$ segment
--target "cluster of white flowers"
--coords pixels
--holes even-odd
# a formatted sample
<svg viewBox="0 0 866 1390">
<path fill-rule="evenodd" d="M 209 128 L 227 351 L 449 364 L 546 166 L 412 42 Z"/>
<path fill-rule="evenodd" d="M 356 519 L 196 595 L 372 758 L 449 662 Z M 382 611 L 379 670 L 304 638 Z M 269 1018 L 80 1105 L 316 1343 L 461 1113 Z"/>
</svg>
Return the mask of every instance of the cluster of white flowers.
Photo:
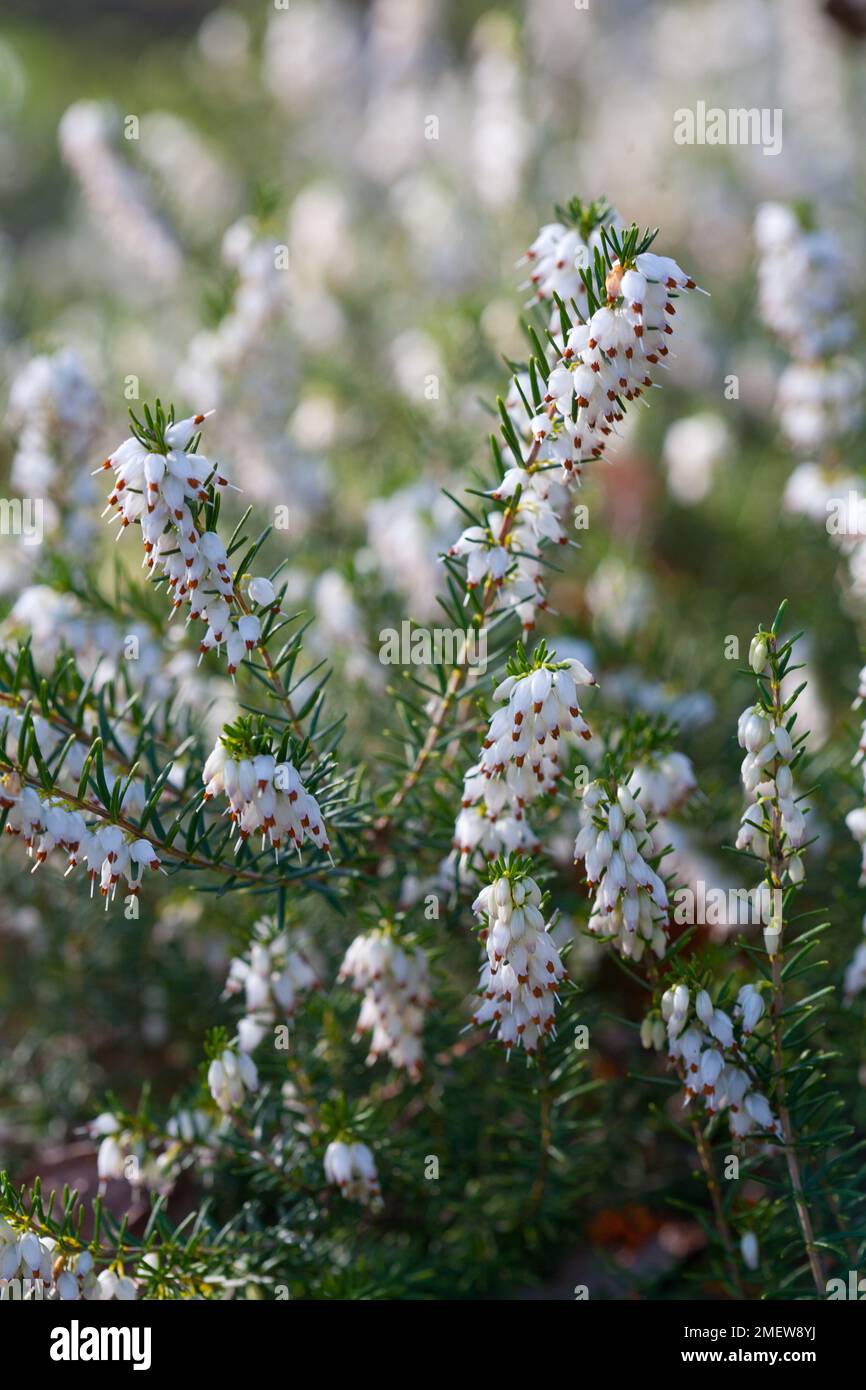
<svg viewBox="0 0 866 1390">
<path fill-rule="evenodd" d="M 860 607 L 866 599 L 866 504 L 860 480 L 845 462 L 845 441 L 851 439 L 862 422 L 866 376 L 860 362 L 846 353 L 856 328 L 850 312 L 850 271 L 831 234 L 802 229 L 792 209 L 772 203 L 759 212 L 757 228 L 762 260 L 762 307 L 766 321 L 784 340 L 794 359 L 781 374 L 776 407 L 788 441 L 803 457 L 791 474 L 785 493 L 785 506 L 820 525 L 846 559 L 845 585 L 849 601 Z"/>
<path fill-rule="evenodd" d="M 864 374 L 859 362 L 843 354 L 853 338 L 854 324 L 850 312 L 850 270 L 832 235 L 823 230 L 804 228 L 792 208 L 772 202 L 759 209 L 755 230 L 761 257 L 759 266 L 760 308 L 765 323 L 784 343 L 793 359 L 780 376 L 776 407 L 780 422 L 789 443 L 803 456 L 818 455 L 818 462 L 806 461 L 793 473 L 785 499 L 789 508 L 810 514 L 829 531 L 827 502 L 838 501 L 847 482 L 840 469 L 834 446 L 858 427 L 863 415 Z M 835 538 L 842 548 L 859 553 L 861 569 L 866 560 L 863 544 L 851 545 L 842 532 Z"/>
<path fill-rule="evenodd" d="M 263 345 L 273 340 L 269 329 L 285 315 L 289 277 L 279 263 L 287 248 L 275 245 L 273 239 L 259 234 L 251 218 L 242 218 L 228 228 L 223 238 L 221 251 L 223 264 L 237 277 L 229 308 L 215 329 L 198 331 L 190 343 L 187 355 L 178 372 L 177 385 L 186 397 L 221 402 L 229 383 L 236 383 L 261 355 Z"/>
<path fill-rule="evenodd" d="M 565 544 L 567 540 L 561 521 L 568 507 L 568 489 L 557 482 L 543 464 L 526 468 L 510 468 L 490 495 L 496 500 L 511 500 L 520 486 L 521 496 L 510 513 L 495 511 L 488 513 L 485 526 L 469 526 L 448 550 L 449 556 L 466 558 L 466 590 L 473 591 L 481 584 L 490 586 L 491 610 L 509 609 L 516 613 L 526 635 L 534 629 L 538 612 L 547 609 L 542 552 L 547 543 Z"/>
<path fill-rule="evenodd" d="M 765 1096 L 755 1089 L 745 1058 L 743 1042 L 754 1031 L 765 1010 L 760 991 L 748 983 L 740 989 L 732 1016 L 714 1005 L 707 990 L 698 990 L 693 1001 L 687 985 L 680 983 L 665 991 L 661 1000 L 661 1014 L 648 1014 L 642 1026 L 641 1035 L 644 1046 L 659 1050 L 667 1044 L 668 1057 L 682 1075 L 687 1103 L 696 1097 L 702 1099 L 708 1115 L 727 1111 L 732 1136 L 742 1138 L 757 1130 L 780 1134 L 779 1125 Z"/>
<path fill-rule="evenodd" d="M 505 507 L 465 530 L 448 554 L 465 560 L 467 590 L 482 588 L 482 602 L 489 611 L 514 610 L 527 634 L 534 627 L 537 612 L 547 607 L 542 550 L 550 544 L 566 544 L 565 516 L 570 505 L 570 485 L 579 481 L 583 460 L 600 457 L 627 406 L 653 384 L 650 371 L 666 359 L 676 295 L 696 286 L 673 260 L 643 251 L 626 269 L 616 260 L 606 279 L 606 302 L 590 315 L 588 296 L 579 271 L 591 264 L 594 250 L 605 250 L 599 226 L 585 244 L 577 231 L 558 223 L 544 228 L 527 255 L 537 299 L 574 301 L 584 318 L 562 342 L 558 311 L 551 332 L 560 334 L 561 359 L 544 382 L 526 371 L 515 380 L 505 407 L 525 463 L 510 467 L 488 495 Z M 575 685 L 596 683 L 581 662 L 547 663 L 527 675 L 510 676 L 495 693 L 508 704 L 494 716 L 479 762 L 465 774 L 462 807 L 455 826 L 454 850 L 466 860 L 478 851 L 491 859 L 501 852 L 535 853 L 540 846 L 524 812 L 530 802 L 555 790 L 560 773 L 558 740 L 562 734 L 590 737 L 576 698 Z"/>
<path fill-rule="evenodd" d="M 648 830 L 646 814 L 626 784 L 620 784 L 614 793 L 606 781 L 595 780 L 583 789 L 579 813 L 580 828 L 574 844 L 574 861 L 583 861 L 587 884 L 596 890 L 587 929 L 595 934 L 610 939 L 623 956 L 635 961 L 641 960 L 647 945 L 660 958 L 665 954 L 667 940 L 668 896 L 664 882 L 648 861 L 655 853 Z"/>
<path fill-rule="evenodd" d="M 624 416 L 627 403 L 639 398 L 653 383 L 651 372 L 668 357 L 676 295 L 697 286 L 673 259 L 646 252 L 637 256 L 633 267 L 624 268 L 617 260 L 606 278 L 608 302 L 595 310 L 588 320 L 571 328 L 563 346 L 561 361 L 548 378 L 544 412 L 535 417 L 533 428 L 535 439 L 567 438 L 574 460 L 603 457 L 606 442 Z"/>
<path fill-rule="evenodd" d="M 381 1195 L 374 1157 L 368 1146 L 364 1143 L 336 1140 L 329 1143 L 324 1156 L 324 1170 L 327 1181 L 339 1187 L 343 1196 L 366 1206 L 376 1207 L 381 1205 Z"/>
<path fill-rule="evenodd" d="M 120 1118 L 110 1112 L 103 1112 L 84 1127 L 84 1132 L 99 1145 L 97 1152 L 97 1174 L 101 1186 L 110 1181 L 127 1181 L 134 1190 L 145 1189 L 166 1194 L 170 1192 L 184 1165 L 183 1159 L 193 1152 L 197 1165 L 204 1169 L 210 1165 L 219 1128 L 211 1113 L 202 1109 L 178 1111 L 166 1124 L 166 1140 L 157 1151 L 151 1139 L 124 1126 Z"/>
<path fill-rule="evenodd" d="M 318 989 L 320 982 L 316 971 L 304 951 L 297 948 L 288 931 L 274 932 L 273 924 L 267 921 L 256 924 L 253 938 L 246 956 L 232 958 L 223 997 L 227 998 L 244 991 L 246 1012 L 238 1027 L 239 1046 L 245 1054 L 254 1051 L 267 1032 L 279 1019 L 292 1017 L 304 993 Z"/>
<path fill-rule="evenodd" d="M 67 874 L 79 865 L 86 865 L 92 896 L 96 883 L 107 904 L 114 899 L 120 878 L 126 878 L 124 897 L 138 896 L 144 868 L 159 869 L 160 861 L 151 842 L 145 838 L 138 838 L 113 824 L 88 825 L 79 810 L 69 810 L 56 795 L 42 795 L 29 785 L 22 785 L 19 775 L 13 771 L 0 777 L 0 812 L 6 812 L 5 832 L 12 835 L 20 835 L 33 864 L 33 872 L 45 862 L 52 850 L 59 850 L 67 856 Z"/>
<path fill-rule="evenodd" d="M 69 1301 L 81 1299 L 99 1301 L 113 1299 L 132 1300 L 138 1296 L 135 1279 L 108 1269 L 96 1273 L 92 1256 L 86 1248 L 73 1256 L 60 1253 L 57 1241 L 52 1237 L 38 1236 L 32 1232 L 19 1233 L 0 1217 L 0 1301 L 8 1301 L 19 1296 L 25 1301 L 46 1298 L 51 1301 Z M 9 1286 L 16 1280 L 24 1287 L 20 1295 Z"/>
<path fill-rule="evenodd" d="M 531 290 L 535 302 L 553 304 L 556 295 L 568 306 L 573 300 L 582 316 L 587 317 L 587 293 L 579 271 L 590 267 L 595 250 L 603 250 L 600 227 L 596 228 L 585 242 L 577 229 L 560 222 L 553 222 L 543 226 L 522 259 L 529 271 L 529 278 L 522 287 Z"/>
<path fill-rule="evenodd" d="M 779 381 L 776 405 L 786 435 L 793 448 L 806 455 L 820 451 L 831 442 L 853 432 L 861 422 L 864 378 L 860 364 L 850 358 L 834 358 L 826 361 L 793 363 L 784 369 Z"/>
<path fill-rule="evenodd" d="M 560 984 L 566 974 L 557 947 L 542 913 L 542 892 L 533 878 L 510 875 L 507 871 L 482 889 L 471 907 L 481 925 L 486 956 L 481 969 L 480 990 L 482 1001 L 473 1014 L 474 1024 L 490 1024 L 492 1033 L 503 1045 L 509 1055 L 514 1047 L 523 1047 L 529 1056 L 533 1055 L 546 1034 L 555 1034 L 555 1012 Z"/>
<path fill-rule="evenodd" d="M 553 754 L 562 735 L 572 733 L 585 739 L 591 736 L 578 704 L 577 686 L 595 685 L 595 678 L 579 660 L 572 658 L 560 663 L 553 660 L 528 671 L 506 677 L 495 690 L 494 699 L 503 705 L 492 717 L 483 745 L 480 767 L 487 776 L 501 775 L 511 765 L 522 770 L 528 757 L 532 766 L 534 758 L 544 753 Z"/>
<path fill-rule="evenodd" d="M 369 1032 L 371 1039 L 367 1062 L 370 1066 L 386 1055 L 395 1067 L 405 1068 L 415 1080 L 420 1076 L 422 1057 L 422 1032 L 425 1013 L 431 1000 L 426 954 L 420 947 L 400 943 L 389 930 L 382 928 L 357 936 L 348 948 L 339 973 L 339 980 L 350 980 L 354 990 L 364 995 L 356 1029 L 356 1036 Z"/>
<path fill-rule="evenodd" d="M 738 720 L 738 742 L 745 751 L 741 769 L 742 782 L 750 802 L 743 813 L 735 848 L 746 851 L 767 863 L 777 850 L 790 883 L 803 882 L 804 868 L 800 852 L 806 833 L 805 816 L 797 798 L 790 764 L 796 752 L 787 725 L 776 723 L 771 713 L 760 704 L 754 704 L 743 711 Z M 781 929 L 777 908 L 779 903 L 774 903 L 763 936 L 770 956 L 777 953 Z"/>
<path fill-rule="evenodd" d="M 465 773 L 461 810 L 456 820 L 453 841 L 453 848 L 467 860 L 477 852 L 492 861 L 501 853 L 519 851 L 531 855 L 538 853 L 541 846 L 524 813 L 526 805 L 540 795 L 553 792 L 561 773 L 558 761 L 544 753 L 537 758 L 537 762 L 520 768 L 510 764 L 503 777 L 489 777 L 477 763 Z"/>
<path fill-rule="evenodd" d="M 671 814 L 685 802 L 697 789 L 697 782 L 691 760 L 676 749 L 651 756 L 635 765 L 626 785 L 647 815 L 654 819 Z"/>
<path fill-rule="evenodd" d="M 219 1057 L 212 1060 L 209 1066 L 207 1076 L 208 1084 L 212 1097 L 220 1109 L 226 1114 L 243 1103 L 246 1092 L 256 1092 L 258 1088 L 258 1072 L 252 1059 L 246 1052 L 238 1052 L 230 1048 L 225 1048 Z"/>
<path fill-rule="evenodd" d="M 229 813 L 238 831 L 238 849 L 256 830 L 261 832 L 262 842 L 271 844 L 277 859 L 286 837 L 299 854 L 306 839 L 327 854 L 331 851 L 321 811 L 315 797 L 304 788 L 300 775 L 290 762 L 277 763 L 274 755 L 263 753 L 250 758 L 231 759 L 224 744 L 219 739 L 206 762 L 202 776 L 206 788 L 205 801 L 222 792 L 229 800 Z"/>
<path fill-rule="evenodd" d="M 465 775 L 462 809 L 456 820 L 453 848 L 466 859 L 477 851 L 492 859 L 502 852 L 536 853 L 539 844 L 524 814 L 528 805 L 555 790 L 561 771 L 559 755 L 563 737 L 591 737 L 578 701 L 577 686 L 596 684 L 593 675 L 576 658 L 558 663 L 553 656 L 533 670 L 506 677 L 495 690 L 494 697 L 502 706 L 492 717 L 479 760 Z"/>
<path fill-rule="evenodd" d="M 261 623 L 257 614 L 232 612 L 237 598 L 225 548 L 217 532 L 198 530 L 189 504 L 207 501 L 210 487 L 225 489 L 229 482 L 208 459 L 193 448 L 206 417 L 200 414 L 167 425 L 164 435 L 167 452 L 151 452 L 133 435 L 104 460 L 102 470 L 113 469 L 115 480 L 106 511 L 113 510 L 121 531 L 136 521 L 140 525 L 145 551 L 144 565 L 155 578 L 165 578 L 173 613 L 188 604 L 188 620 L 200 620 L 208 625 L 199 647 L 202 655 L 225 644 L 228 674 L 233 675 L 242 659 L 260 643 Z M 256 579 L 268 606 L 276 596 L 269 580 Z"/>
<path fill-rule="evenodd" d="M 25 495 L 40 496 L 54 487 L 60 467 L 78 467 L 95 446 L 100 420 L 99 398 L 76 355 L 68 349 L 31 358 L 13 381 L 9 392 L 8 423 L 17 436 L 10 477 L 13 485 Z M 80 502 L 80 483 L 76 478 L 75 493 Z"/>
<path fill-rule="evenodd" d="M 759 208 L 755 225 L 755 235 L 761 257 L 758 268 L 760 312 L 764 321 L 787 345 L 793 356 L 804 361 L 825 357 L 846 347 L 853 336 L 853 323 L 848 310 L 850 303 L 850 272 L 833 236 L 824 230 L 804 228 L 794 211 L 784 204 L 766 203 Z"/>
<path fill-rule="evenodd" d="M 582 318 L 562 342 L 558 311 L 551 328 L 562 352 L 557 366 L 541 365 L 547 381 L 520 374 L 511 388 L 505 407 L 521 448 L 523 462 L 509 468 L 490 494 L 494 501 L 507 503 L 507 510 L 488 513 L 484 524 L 469 526 L 447 553 L 466 562 L 466 588 L 473 590 L 483 583 L 490 610 L 514 609 L 527 633 L 534 627 L 537 612 L 547 607 L 543 559 L 545 546 L 567 544 L 566 517 L 571 501 L 570 485 L 579 482 L 583 461 L 601 458 L 628 405 L 653 385 L 652 371 L 668 357 L 675 296 L 696 286 L 674 260 L 643 251 L 626 269 L 616 260 L 606 278 L 606 301 L 591 313 L 580 270 L 590 265 L 593 250 L 603 248 L 599 227 L 585 244 L 577 231 L 556 223 L 544 228 L 528 253 L 537 298 L 547 300 L 557 293 L 567 307 L 574 301 Z"/>
</svg>

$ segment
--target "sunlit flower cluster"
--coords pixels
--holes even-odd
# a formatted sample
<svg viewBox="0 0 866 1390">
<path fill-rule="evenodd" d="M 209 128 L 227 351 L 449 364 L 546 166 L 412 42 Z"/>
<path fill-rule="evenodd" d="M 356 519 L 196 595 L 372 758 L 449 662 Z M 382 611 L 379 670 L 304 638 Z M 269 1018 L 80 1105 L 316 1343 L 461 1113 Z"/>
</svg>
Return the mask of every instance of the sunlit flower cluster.
<svg viewBox="0 0 866 1390">
<path fill-rule="evenodd" d="M 478 852 L 491 860 L 502 852 L 536 853 L 539 843 L 526 817 L 526 808 L 541 797 L 553 793 L 561 775 L 560 750 L 564 739 L 591 736 L 578 701 L 577 687 L 595 685 L 594 677 L 580 661 L 573 659 L 560 662 L 541 649 L 535 656 L 540 664 L 507 676 L 496 689 L 493 697 L 501 706 L 492 716 L 479 760 L 465 775 L 462 808 L 455 825 L 453 846 L 463 857 Z"/>
<path fill-rule="evenodd" d="M 597 780 L 584 787 L 579 812 L 580 828 L 574 847 L 575 862 L 582 862 L 587 883 L 595 892 L 588 928 L 592 933 L 611 940 L 624 957 L 639 962 L 648 946 L 660 959 L 664 955 L 667 942 L 668 896 L 665 884 L 650 862 L 655 852 L 647 828 L 647 817 L 626 783 L 613 788 L 607 781 Z"/>
<path fill-rule="evenodd" d="M 130 1276 L 108 1268 L 96 1273 L 93 1257 L 86 1248 L 73 1255 L 64 1255 L 54 1237 L 40 1236 L 31 1231 L 20 1233 L 0 1217 L 0 1302 L 12 1299 L 62 1301 L 84 1300 L 101 1301 L 112 1299 L 127 1301 L 137 1298 L 138 1288 L 135 1280 Z M 10 1285 L 17 1281 L 21 1287 L 14 1291 Z"/>
<path fill-rule="evenodd" d="M 334 1140 L 327 1147 L 324 1158 L 325 1179 L 339 1188 L 343 1196 L 362 1205 L 376 1207 L 382 1205 L 381 1192 L 373 1153 L 367 1145 L 361 1142 L 349 1142 Z"/>
<path fill-rule="evenodd" d="M 680 807 L 697 790 L 697 782 L 691 760 L 684 754 L 676 750 L 669 750 L 649 757 L 635 765 L 627 784 L 630 790 L 647 815 L 653 819 L 669 815 Z"/>
<path fill-rule="evenodd" d="M 490 1024 L 491 1032 L 509 1053 L 522 1046 L 528 1055 L 534 1055 L 545 1035 L 555 1033 L 555 1015 L 559 988 L 566 972 L 544 916 L 541 890 L 533 878 L 509 870 L 494 878 L 477 896 L 472 907 L 480 925 L 486 956 L 481 969 L 480 989 L 481 1001 L 473 1015 L 474 1024 Z"/>
<path fill-rule="evenodd" d="M 395 1067 L 404 1068 L 415 1080 L 420 1075 L 422 1056 L 422 1032 L 425 1013 L 431 1001 L 427 959 L 422 948 L 399 940 L 386 927 L 356 936 L 348 949 L 339 972 L 339 979 L 350 981 L 353 989 L 364 996 L 356 1027 L 356 1035 L 371 1034 L 367 1063 L 371 1065 L 385 1055 Z"/>
<path fill-rule="evenodd" d="M 107 906 L 115 897 L 120 879 L 126 879 L 122 894 L 126 898 L 139 895 L 144 868 L 159 869 L 160 860 L 151 842 L 114 824 L 88 824 L 80 811 L 68 808 L 56 795 L 41 795 L 35 788 L 22 783 L 19 775 L 13 771 L 0 777 L 0 811 L 6 812 L 5 832 L 20 837 L 33 864 L 33 873 L 45 862 L 55 849 L 67 857 L 67 874 L 80 865 L 86 868 L 92 897 L 97 884 Z"/>
<path fill-rule="evenodd" d="M 304 951 L 297 946 L 288 930 L 276 931 L 273 923 L 265 921 L 257 924 L 248 952 L 231 960 L 223 998 L 231 997 L 241 992 L 244 996 L 245 1014 L 238 1027 L 239 1046 L 243 1052 L 253 1052 L 265 1035 L 279 1020 L 292 1017 L 305 994 L 319 988 L 320 982 L 316 971 Z"/>
<path fill-rule="evenodd" d="M 221 793 L 228 798 L 230 816 L 238 831 L 237 849 L 255 833 L 260 833 L 263 841 L 273 848 L 277 857 L 286 841 L 299 852 L 306 840 L 325 853 L 331 852 L 323 817 L 316 798 L 306 790 L 299 774 L 291 762 L 277 762 L 273 754 L 263 753 L 252 757 L 232 758 L 222 740 L 218 740 L 207 760 L 202 774 L 206 801 Z"/>
<path fill-rule="evenodd" d="M 243 1103 L 247 1093 L 256 1093 L 259 1085 L 257 1069 L 252 1059 L 246 1052 L 226 1048 L 210 1062 L 207 1075 L 208 1086 L 211 1094 L 219 1109 L 226 1113 L 238 1108 Z"/>
<path fill-rule="evenodd" d="M 644 250 L 624 265 L 615 259 L 606 278 L 604 303 L 592 306 L 580 271 L 586 272 L 595 251 L 607 250 L 601 234 L 614 224 L 605 214 L 585 243 L 577 230 L 558 223 L 544 228 L 526 256 L 536 299 L 552 302 L 555 294 L 571 316 L 576 305 L 580 318 L 563 337 L 557 309 L 551 327 L 562 356 L 551 370 L 549 360 L 515 376 L 504 407 L 520 456 L 488 494 L 505 509 L 488 512 L 483 522 L 469 526 L 449 549 L 449 557 L 465 561 L 467 590 L 480 590 L 490 611 L 515 610 L 526 634 L 534 628 L 538 612 L 547 609 L 544 551 L 547 546 L 568 544 L 567 520 L 573 483 L 579 482 L 584 461 L 602 458 L 628 407 L 653 385 L 653 371 L 666 364 L 677 297 L 696 285 L 673 259 Z"/>
<path fill-rule="evenodd" d="M 660 1050 L 666 1046 L 669 1059 L 682 1076 L 686 1103 L 700 1098 L 708 1115 L 727 1112 L 732 1137 L 741 1139 L 758 1132 L 780 1135 L 780 1127 L 766 1097 L 754 1087 L 744 1052 L 744 1043 L 757 1026 L 764 1012 L 764 1002 L 759 990 L 747 983 L 740 989 L 732 1016 L 714 1005 L 708 992 L 700 989 L 693 999 L 687 986 L 680 983 L 665 991 L 661 1000 L 661 1014 L 648 1014 L 642 1029 L 643 1045 Z"/>
<path fill-rule="evenodd" d="M 789 727 L 775 722 L 773 715 L 759 703 L 743 710 L 738 722 L 738 742 L 745 752 L 741 770 L 742 780 L 749 802 L 743 814 L 735 845 L 767 863 L 777 854 L 790 883 L 803 882 L 804 868 L 800 852 L 806 833 L 806 818 L 795 788 L 791 764 L 796 752 Z M 778 946 L 781 924 L 776 903 L 763 935 L 770 955 L 775 954 Z"/>
</svg>

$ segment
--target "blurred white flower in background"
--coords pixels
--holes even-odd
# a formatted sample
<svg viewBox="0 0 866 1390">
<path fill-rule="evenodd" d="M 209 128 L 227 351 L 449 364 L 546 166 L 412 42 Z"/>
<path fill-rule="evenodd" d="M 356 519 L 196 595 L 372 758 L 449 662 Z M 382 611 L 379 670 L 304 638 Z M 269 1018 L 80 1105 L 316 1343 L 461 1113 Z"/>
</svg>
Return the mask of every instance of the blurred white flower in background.
<svg viewBox="0 0 866 1390">
<path fill-rule="evenodd" d="M 666 466 L 669 492 L 681 504 L 687 506 L 694 505 L 704 500 L 711 488 L 717 466 L 730 451 L 732 442 L 729 428 L 721 417 L 708 411 L 673 422 L 666 433 L 663 446 L 663 458 Z"/>
</svg>

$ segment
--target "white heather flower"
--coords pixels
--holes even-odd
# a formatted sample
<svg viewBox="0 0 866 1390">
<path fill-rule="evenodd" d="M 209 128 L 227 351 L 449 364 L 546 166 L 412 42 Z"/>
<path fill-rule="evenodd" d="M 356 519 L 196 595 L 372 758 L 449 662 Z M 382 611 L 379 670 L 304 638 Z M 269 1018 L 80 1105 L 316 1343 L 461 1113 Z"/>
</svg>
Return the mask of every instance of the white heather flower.
<svg viewBox="0 0 866 1390">
<path fill-rule="evenodd" d="M 256 606 L 269 606 L 275 603 L 276 591 L 270 580 L 264 577 L 254 577 L 249 581 L 248 590 L 250 599 Z"/>
<path fill-rule="evenodd" d="M 639 961 L 648 945 L 659 958 L 665 953 L 668 916 L 668 896 L 664 883 L 648 861 L 655 852 L 648 832 L 645 813 L 626 785 L 620 785 L 612 799 L 609 783 L 595 780 L 584 789 L 579 810 L 580 829 L 574 844 L 574 861 L 583 861 L 587 884 L 596 889 L 588 929 L 595 934 L 612 938 L 622 956 Z"/>
<path fill-rule="evenodd" d="M 208 1085 L 214 1100 L 225 1114 L 243 1104 L 246 1091 L 255 1092 L 258 1088 L 258 1074 L 254 1063 L 249 1055 L 226 1048 L 219 1057 L 212 1060 L 208 1069 Z"/>
<path fill-rule="evenodd" d="M 749 663 L 755 674 L 760 675 L 765 671 L 768 654 L 767 642 L 759 632 L 751 641 L 749 651 Z"/>
<path fill-rule="evenodd" d="M 531 287 L 535 301 L 552 301 L 555 293 L 568 305 L 573 298 L 583 313 L 586 305 L 586 291 L 579 272 L 590 264 L 590 250 L 577 231 L 559 223 L 551 223 L 542 227 L 522 260 L 529 268 L 527 287 Z"/>
<path fill-rule="evenodd" d="M 75 353 L 65 350 L 31 358 L 15 377 L 10 388 L 7 424 L 16 441 L 10 471 L 12 489 L 23 496 L 42 499 L 42 528 L 55 547 L 75 562 L 93 541 L 94 525 L 87 504 L 95 501 L 95 486 L 81 473 L 88 454 L 96 447 L 101 421 L 99 398 Z M 19 588 L 22 563 L 26 565 L 35 552 L 18 549 L 11 587 Z"/>
<path fill-rule="evenodd" d="M 85 1250 L 73 1256 L 58 1256 L 58 1242 L 51 1236 L 42 1237 L 33 1232 L 20 1233 L 0 1218 L 0 1301 L 8 1301 L 14 1296 L 7 1281 L 26 1280 L 29 1286 L 20 1296 L 27 1301 L 47 1299 L 53 1301 L 69 1301 L 84 1298 L 98 1298 L 98 1285 L 90 1253 Z"/>
<path fill-rule="evenodd" d="M 327 1181 L 339 1187 L 342 1195 L 363 1205 L 376 1206 L 381 1205 L 380 1188 L 373 1154 L 367 1145 L 359 1142 L 348 1143 L 336 1139 L 328 1145 L 324 1158 L 324 1170 Z"/>
<path fill-rule="evenodd" d="M 588 670 L 577 660 L 558 662 L 553 657 L 535 670 L 506 678 L 495 690 L 493 698 L 506 703 L 495 713 L 484 741 L 480 761 L 465 774 L 462 807 L 455 824 L 453 846 L 466 864 L 477 854 L 491 861 L 501 854 L 538 852 L 539 842 L 526 816 L 526 808 L 542 797 L 554 793 L 561 775 L 560 752 L 563 738 L 591 737 L 577 701 L 577 685 L 596 683 Z"/>
<path fill-rule="evenodd" d="M 747 1268 L 753 1271 L 758 1269 L 760 1261 L 759 1241 L 754 1233 L 750 1231 L 742 1234 L 740 1245 L 742 1257 Z"/>
<path fill-rule="evenodd" d="M 482 1001 L 473 1014 L 474 1024 L 491 1023 L 491 1030 L 510 1055 L 512 1048 L 522 1046 L 529 1056 L 534 1054 L 545 1034 L 555 1033 L 555 1014 L 559 986 L 566 973 L 555 944 L 541 910 L 542 893 L 534 879 L 504 874 L 482 889 L 473 904 L 473 910 L 481 925 L 486 957 L 481 970 L 480 990 Z"/>
<path fill-rule="evenodd" d="M 254 930 L 254 936 L 246 956 L 232 958 L 223 997 L 230 997 L 240 991 L 244 992 L 246 1015 L 239 1027 L 239 1041 L 242 1052 L 252 1052 L 278 1018 L 291 1018 L 305 993 L 319 988 L 320 981 L 316 972 L 303 950 L 295 948 L 292 937 L 286 930 L 273 934 L 273 923 L 259 922 Z"/>
<path fill-rule="evenodd" d="M 331 853 L 323 818 L 316 798 L 304 788 L 300 775 L 290 762 L 277 763 L 271 754 L 237 760 L 228 757 L 225 747 L 219 739 L 206 762 L 202 777 L 205 787 L 205 801 L 221 793 L 228 797 L 230 817 L 238 829 L 238 850 L 255 831 L 274 849 L 277 858 L 286 839 L 300 853 L 304 841 L 309 841 L 325 853 Z"/>
<path fill-rule="evenodd" d="M 743 1033 L 746 1037 L 753 1032 L 764 1011 L 764 1003 L 761 993 L 752 984 L 746 984 L 740 990 L 737 997 L 737 1005 L 735 1013 L 740 1020 Z"/>
<path fill-rule="evenodd" d="M 431 1000 L 426 956 L 421 948 L 399 942 L 386 929 L 377 929 L 356 937 L 350 945 L 339 972 L 339 980 L 350 980 L 354 990 L 364 995 L 356 1029 L 356 1037 L 368 1031 L 372 1036 L 367 1062 L 371 1066 L 382 1056 L 387 1056 L 394 1066 L 406 1069 L 415 1080 L 420 1076 L 422 1057 L 422 1032 L 424 1017 Z"/>
<path fill-rule="evenodd" d="M 114 1134 L 108 1134 L 102 1141 L 99 1148 L 97 1158 L 97 1172 L 100 1183 L 110 1179 L 118 1180 L 125 1178 L 125 1168 L 126 1154 Z"/>
<path fill-rule="evenodd" d="M 127 1275 L 117 1274 L 114 1270 L 106 1269 L 101 1272 L 98 1277 L 99 1291 L 93 1296 L 98 1300 L 105 1301 L 109 1300 L 130 1301 L 137 1299 L 138 1293 L 138 1287 L 134 1279 Z"/>
<path fill-rule="evenodd" d="M 539 852 L 540 844 L 525 814 L 525 807 L 535 799 L 554 790 L 561 773 L 557 756 L 555 751 L 535 754 L 532 763 L 519 768 L 514 763 L 506 769 L 504 776 L 496 777 L 485 774 L 478 763 L 465 774 L 462 807 L 455 824 L 453 846 L 466 862 L 478 853 L 490 862 L 502 853 L 520 852 L 529 855 Z"/>
<path fill-rule="evenodd" d="M 504 407 L 522 445 L 520 465 L 510 468 L 491 493 L 493 500 L 509 502 L 508 512 L 489 512 L 484 524 L 468 527 L 447 553 L 466 562 L 466 589 L 472 591 L 482 586 L 489 611 L 514 610 L 526 634 L 533 629 L 538 611 L 547 609 L 543 555 L 545 546 L 567 544 L 566 520 L 571 504 L 570 485 L 579 481 L 583 462 L 601 457 L 629 402 L 641 397 L 653 384 L 651 373 L 666 358 L 676 295 L 695 286 L 693 281 L 670 259 L 643 252 L 629 268 L 616 263 L 607 277 L 607 302 L 569 331 L 556 366 L 546 365 L 548 380 L 540 386 L 525 372 L 517 375 Z M 592 251 L 602 248 L 599 226 L 585 243 L 577 232 L 557 223 L 544 228 L 526 256 L 536 299 L 549 301 L 556 292 L 568 306 L 574 300 L 582 317 L 587 315 L 587 295 L 579 270 L 589 265 Z M 562 334 L 556 311 L 552 332 Z M 550 464 L 561 470 L 555 479 Z"/>
</svg>

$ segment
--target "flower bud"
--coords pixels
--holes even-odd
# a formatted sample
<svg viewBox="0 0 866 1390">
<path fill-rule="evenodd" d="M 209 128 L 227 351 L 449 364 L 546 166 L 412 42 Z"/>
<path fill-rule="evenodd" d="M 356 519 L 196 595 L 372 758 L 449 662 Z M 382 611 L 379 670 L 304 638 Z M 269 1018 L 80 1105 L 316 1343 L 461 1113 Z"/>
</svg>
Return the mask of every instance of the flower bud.
<svg viewBox="0 0 866 1390">
<path fill-rule="evenodd" d="M 761 634 L 756 634 L 751 641 L 749 653 L 749 662 L 754 674 L 761 674 L 766 666 L 768 654 L 767 644 Z"/>
</svg>

